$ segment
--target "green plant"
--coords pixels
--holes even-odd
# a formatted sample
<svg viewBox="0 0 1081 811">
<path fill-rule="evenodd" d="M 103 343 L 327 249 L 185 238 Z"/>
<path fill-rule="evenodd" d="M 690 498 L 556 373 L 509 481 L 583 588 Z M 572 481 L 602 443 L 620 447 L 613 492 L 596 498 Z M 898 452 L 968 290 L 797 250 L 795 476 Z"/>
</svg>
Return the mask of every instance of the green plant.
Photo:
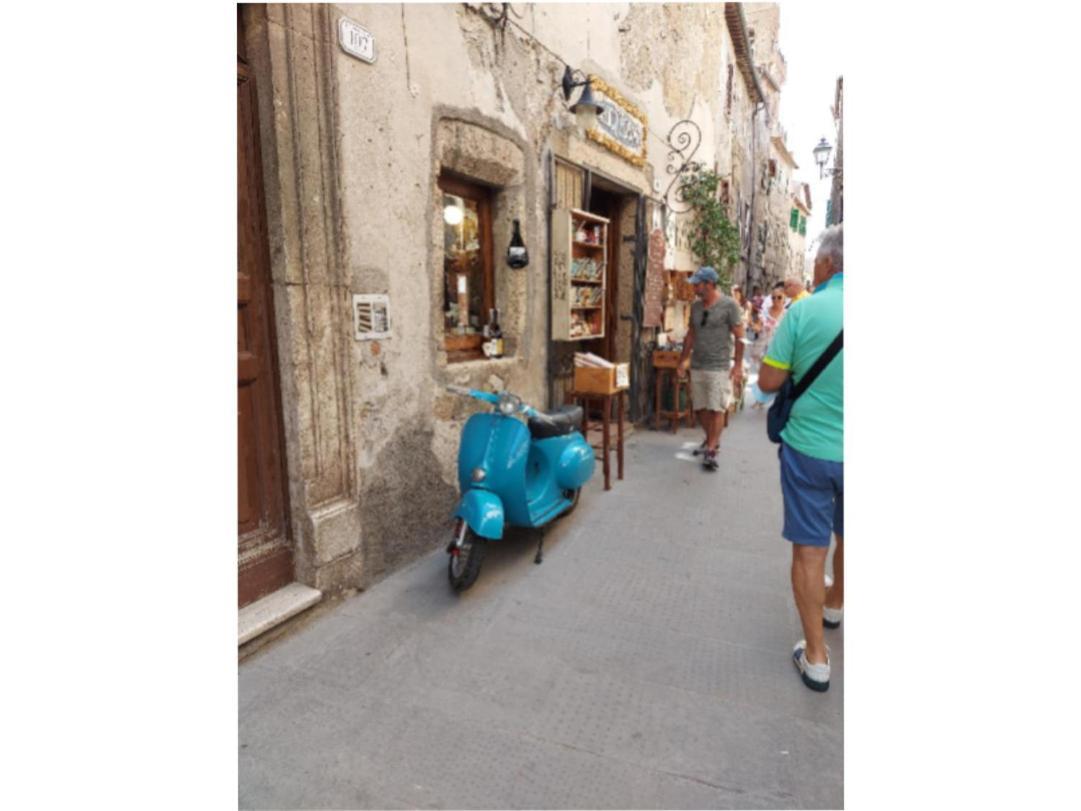
<svg viewBox="0 0 1081 811">
<path fill-rule="evenodd" d="M 693 215 L 693 228 L 690 248 L 703 264 L 713 266 L 718 272 L 722 289 L 726 289 L 731 283 L 731 274 L 740 257 L 740 242 L 738 229 L 727 217 L 718 197 L 720 176 L 713 171 L 704 169 L 702 164 L 695 163 L 681 179 L 681 199 L 692 207 Z"/>
</svg>

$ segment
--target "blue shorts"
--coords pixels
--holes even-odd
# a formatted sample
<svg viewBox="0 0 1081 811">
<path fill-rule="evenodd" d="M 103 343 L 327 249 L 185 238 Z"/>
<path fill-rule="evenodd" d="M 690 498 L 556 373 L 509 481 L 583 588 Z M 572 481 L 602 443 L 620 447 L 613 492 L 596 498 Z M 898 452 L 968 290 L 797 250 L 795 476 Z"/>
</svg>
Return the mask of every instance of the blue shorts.
<svg viewBox="0 0 1081 811">
<path fill-rule="evenodd" d="M 783 443 L 779 451 L 782 495 L 784 503 L 784 522 L 783 537 L 796 544 L 823 547 L 829 547 L 832 531 L 843 538 L 843 462 L 836 462 L 809 457 Z"/>
</svg>

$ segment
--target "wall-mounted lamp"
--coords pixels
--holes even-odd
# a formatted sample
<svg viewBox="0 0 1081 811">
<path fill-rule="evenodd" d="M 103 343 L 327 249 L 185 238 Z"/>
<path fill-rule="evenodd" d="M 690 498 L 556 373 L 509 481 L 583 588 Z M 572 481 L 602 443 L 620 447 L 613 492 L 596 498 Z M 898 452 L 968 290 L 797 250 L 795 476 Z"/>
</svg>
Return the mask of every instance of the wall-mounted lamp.
<svg viewBox="0 0 1081 811">
<path fill-rule="evenodd" d="M 569 108 L 575 115 L 578 126 L 585 130 L 589 130 L 596 124 L 597 116 L 604 112 L 604 107 L 595 100 L 592 93 L 591 80 L 579 71 L 573 70 L 570 66 L 566 66 L 562 81 L 562 86 L 565 99 L 568 103 L 573 89 L 580 86 L 584 87 L 576 103 Z M 575 82 L 576 75 L 582 79 Z"/>
<path fill-rule="evenodd" d="M 818 144 L 813 150 L 815 160 L 820 170 L 820 180 L 827 175 L 840 174 L 837 169 L 826 170 L 825 166 L 829 158 L 832 148 L 828 141 L 823 136 Z"/>
<path fill-rule="evenodd" d="M 451 226 L 457 226 L 463 221 L 464 215 L 462 199 L 451 195 L 444 195 L 444 199 L 452 201 L 445 206 L 443 215 L 445 223 Z"/>
</svg>

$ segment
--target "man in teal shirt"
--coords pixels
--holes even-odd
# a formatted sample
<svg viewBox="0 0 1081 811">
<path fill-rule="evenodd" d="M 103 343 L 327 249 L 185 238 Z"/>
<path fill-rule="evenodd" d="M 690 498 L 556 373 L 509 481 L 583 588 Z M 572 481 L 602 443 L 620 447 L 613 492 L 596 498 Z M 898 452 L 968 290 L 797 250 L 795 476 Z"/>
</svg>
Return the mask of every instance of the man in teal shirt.
<svg viewBox="0 0 1081 811">
<path fill-rule="evenodd" d="M 793 544 L 791 577 L 794 597 L 806 637 L 793 650 L 793 660 L 806 686 L 824 692 L 829 686 L 829 657 L 822 627 L 836 628 L 840 624 L 843 602 L 843 349 L 793 404 L 788 422 L 781 434 L 781 481 L 785 514 L 783 536 Z M 814 265 L 815 294 L 793 303 L 778 327 L 759 370 L 758 386 L 764 392 L 778 391 L 790 373 L 798 383 L 843 328 L 843 224 L 825 231 Z M 825 561 L 829 550 L 831 530 L 836 539 L 833 583 L 827 592 L 824 582 Z"/>
</svg>

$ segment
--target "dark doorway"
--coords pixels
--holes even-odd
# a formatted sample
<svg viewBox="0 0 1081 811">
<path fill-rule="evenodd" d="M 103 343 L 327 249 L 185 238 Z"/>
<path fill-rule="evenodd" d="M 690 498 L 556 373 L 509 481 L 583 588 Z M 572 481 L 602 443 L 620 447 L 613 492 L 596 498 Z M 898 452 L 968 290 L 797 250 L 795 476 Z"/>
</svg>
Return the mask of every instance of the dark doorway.
<svg viewBox="0 0 1081 811">
<path fill-rule="evenodd" d="M 622 236 L 620 229 L 622 210 L 622 197 L 597 187 L 595 183 L 591 189 L 588 210 L 589 212 L 609 219 L 606 264 L 606 314 L 605 333 L 603 337 L 592 341 L 582 342 L 582 351 L 591 352 L 609 360 L 616 360 L 617 332 L 619 325 L 619 265 Z"/>
</svg>

